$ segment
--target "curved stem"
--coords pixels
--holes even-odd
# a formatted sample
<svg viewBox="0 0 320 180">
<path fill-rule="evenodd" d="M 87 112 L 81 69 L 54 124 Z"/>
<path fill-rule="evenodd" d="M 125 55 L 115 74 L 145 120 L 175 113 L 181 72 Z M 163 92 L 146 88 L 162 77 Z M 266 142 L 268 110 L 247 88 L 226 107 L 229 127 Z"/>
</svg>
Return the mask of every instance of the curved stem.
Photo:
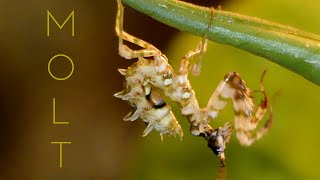
<svg viewBox="0 0 320 180">
<path fill-rule="evenodd" d="M 215 10 L 214 20 L 208 31 L 208 24 L 210 21 L 210 9 L 190 4 L 175 0 L 121 0 L 127 5 L 165 24 L 198 36 L 203 36 L 206 32 L 208 39 L 219 43 L 226 44 L 239 48 L 256 55 L 263 57 L 276 63 L 302 76 L 306 79 L 315 84 L 320 85 L 320 36 L 301 31 L 297 29 L 279 24 L 256 18 L 220 10 Z"/>
</svg>

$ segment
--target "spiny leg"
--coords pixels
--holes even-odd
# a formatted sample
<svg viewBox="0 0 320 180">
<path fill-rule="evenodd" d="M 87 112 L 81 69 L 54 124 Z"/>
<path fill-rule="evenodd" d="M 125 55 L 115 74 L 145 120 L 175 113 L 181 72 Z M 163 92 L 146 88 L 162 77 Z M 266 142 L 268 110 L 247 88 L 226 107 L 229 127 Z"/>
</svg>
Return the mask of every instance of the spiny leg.
<svg viewBox="0 0 320 180">
<path fill-rule="evenodd" d="M 269 130 L 272 124 L 273 118 L 272 112 L 272 108 L 270 106 L 270 115 L 266 122 L 265 123 L 263 127 L 262 127 L 254 133 L 253 131 L 245 131 L 241 129 L 238 129 L 237 132 L 237 137 L 239 140 L 241 145 L 248 146 L 249 146 L 256 141 L 262 138 Z"/>
<path fill-rule="evenodd" d="M 220 82 L 218 86 L 210 98 L 207 105 L 207 112 L 209 117 L 213 118 L 217 117 L 219 111 L 223 109 L 227 103 L 226 100 L 230 98 L 233 100 L 233 105 L 237 116 L 238 115 L 243 115 L 247 118 L 250 118 L 247 122 L 253 125 L 258 123 L 266 112 L 268 105 L 268 99 L 263 87 L 262 82 L 265 72 L 265 70 L 261 76 L 260 83 L 260 91 L 264 94 L 264 98 L 261 102 L 257 111 L 255 115 L 251 115 L 254 109 L 254 105 L 252 99 L 252 94 L 250 90 L 246 87 L 245 83 L 241 78 L 239 74 L 235 72 L 231 72 L 226 75 L 224 79 Z"/>
<path fill-rule="evenodd" d="M 118 6 L 118 7 L 115 30 L 119 38 L 119 54 L 123 57 L 127 59 L 131 59 L 141 57 L 150 57 L 154 56 L 161 55 L 161 52 L 155 47 L 149 43 L 146 42 L 127 33 L 123 30 L 123 26 L 124 8 L 121 2 L 121 0 L 117 0 Z M 124 45 L 123 40 L 125 40 L 144 48 L 146 49 L 138 50 L 133 50 L 128 47 L 129 46 Z"/>
<path fill-rule="evenodd" d="M 259 91 L 263 94 L 264 98 L 261 102 L 258 109 L 257 110 L 255 114 L 254 118 L 252 118 L 252 122 L 251 123 L 256 125 L 260 122 L 267 110 L 269 106 L 269 103 L 267 95 L 264 89 L 263 83 L 263 79 L 266 73 L 266 70 L 264 70 L 261 76 L 260 81 L 260 89 Z M 271 110 L 271 107 L 270 108 Z"/>
<path fill-rule="evenodd" d="M 200 74 L 201 66 L 201 62 L 202 60 L 200 58 L 198 64 L 192 64 L 190 67 L 190 62 L 189 60 L 206 52 L 207 46 L 207 39 L 204 37 L 202 41 L 200 41 L 200 42 L 195 50 L 190 51 L 186 54 L 184 56 L 181 61 L 178 75 L 179 75 L 178 80 L 179 78 L 179 84 L 183 85 L 186 82 L 189 70 L 195 75 L 199 75 Z"/>
<path fill-rule="evenodd" d="M 196 49 L 188 52 L 184 57 L 184 61 L 189 61 L 197 56 L 199 56 L 198 62 L 197 63 L 193 63 L 189 68 L 189 69 L 192 73 L 193 74 L 197 76 L 199 75 L 201 71 L 202 59 L 204 53 L 206 52 L 207 48 L 207 41 L 206 36 L 204 36 L 198 45 Z"/>
<path fill-rule="evenodd" d="M 250 146 L 251 144 L 260 139 L 268 132 L 271 127 L 273 119 L 272 108 L 269 104 L 268 98 L 263 86 L 263 78 L 266 72 L 267 71 L 264 71 L 261 77 L 260 82 L 260 92 L 262 92 L 264 96 L 264 98 L 261 102 L 251 122 L 252 124 L 252 131 L 245 131 L 241 129 L 237 131 L 237 135 L 242 145 Z M 269 108 L 270 114 L 269 118 L 266 121 L 263 127 L 262 127 L 253 134 L 253 128 L 254 130 L 262 119 L 268 108 Z"/>
<path fill-rule="evenodd" d="M 269 107 L 270 115 L 268 119 L 265 123 L 263 127 L 256 132 L 256 140 L 259 140 L 260 139 L 268 132 L 272 125 L 273 119 L 272 108 L 269 104 Z"/>
<path fill-rule="evenodd" d="M 263 84 L 263 78 L 266 72 L 264 71 L 260 79 L 260 91 L 263 93 L 264 97 L 255 113 L 253 112 L 255 107 L 252 98 L 252 93 L 246 86 L 244 81 L 240 78 L 239 74 L 235 73 L 229 73 L 225 78 L 225 87 L 221 95 L 226 98 L 232 98 L 235 112 L 235 128 L 237 132 L 237 137 L 240 142 L 240 144 L 248 146 L 254 142 L 262 137 L 267 131 L 270 128 L 272 120 L 272 113 L 269 118 L 266 122 L 265 128 L 253 135 L 252 131 L 253 132 L 265 114 L 269 106 L 267 95 L 264 89 Z"/>
<path fill-rule="evenodd" d="M 224 79 L 223 81 L 221 81 L 211 96 L 208 102 L 206 107 L 207 111 L 209 117 L 213 119 L 217 117 L 220 110 L 222 110 L 226 105 L 227 104 L 226 99 L 231 97 L 233 93 L 233 91 L 225 81 Z"/>
<path fill-rule="evenodd" d="M 254 130 L 257 126 L 265 114 L 269 106 L 269 103 L 268 98 L 263 86 L 263 78 L 266 72 L 267 71 L 264 71 L 260 79 L 260 92 L 262 93 L 264 97 L 257 109 L 255 110 L 255 106 L 252 99 L 252 92 L 247 88 L 246 88 L 244 83 L 239 76 L 236 75 L 232 77 L 230 75 L 229 85 L 235 89 L 232 99 L 233 99 L 233 103 L 235 112 L 235 126 L 237 131 L 242 131 L 249 132 Z"/>
<path fill-rule="evenodd" d="M 226 75 L 223 81 L 221 81 L 217 88 L 212 95 L 208 102 L 206 110 L 209 117 L 214 118 L 218 116 L 218 112 L 224 108 L 227 102 L 225 101 L 232 98 L 234 107 L 236 113 L 235 122 L 235 127 L 237 132 L 237 136 L 239 140 L 242 145 L 250 145 L 255 141 L 259 139 L 265 134 L 266 134 L 271 125 L 272 119 L 272 113 L 263 128 L 258 131 L 254 136 L 251 133 L 255 128 L 266 112 L 268 107 L 269 107 L 267 95 L 266 94 L 262 83 L 265 72 L 262 74 L 260 81 L 260 90 L 263 94 L 264 98 L 254 116 L 252 112 L 254 109 L 254 105 L 252 99 L 250 90 L 246 87 L 244 81 L 240 78 L 239 74 L 235 72 L 231 72 Z M 223 156 L 220 156 L 221 161 L 224 162 Z M 271 106 L 270 109 L 271 112 Z"/>
<path fill-rule="evenodd" d="M 214 8 L 211 8 L 211 15 L 206 32 L 203 36 L 202 39 L 195 50 L 191 51 L 186 54 L 184 58 L 188 60 L 189 60 L 196 57 L 194 56 L 199 56 L 198 63 L 195 63 L 190 66 L 190 70 L 193 74 L 197 76 L 199 75 L 201 71 L 202 61 L 203 55 L 206 53 L 207 49 L 207 33 L 209 30 L 211 26 L 212 22 L 214 18 Z"/>
<path fill-rule="evenodd" d="M 118 4 L 118 9 L 116 21 L 116 28 L 115 26 L 116 33 L 118 36 L 122 36 L 119 38 L 122 38 L 130 42 L 142 47 L 146 49 L 151 49 L 158 50 L 156 47 L 149 43 L 145 42 L 145 41 L 135 37 L 127 33 L 123 30 L 123 26 L 124 12 L 124 8 L 121 2 L 121 0 L 117 0 Z"/>
</svg>

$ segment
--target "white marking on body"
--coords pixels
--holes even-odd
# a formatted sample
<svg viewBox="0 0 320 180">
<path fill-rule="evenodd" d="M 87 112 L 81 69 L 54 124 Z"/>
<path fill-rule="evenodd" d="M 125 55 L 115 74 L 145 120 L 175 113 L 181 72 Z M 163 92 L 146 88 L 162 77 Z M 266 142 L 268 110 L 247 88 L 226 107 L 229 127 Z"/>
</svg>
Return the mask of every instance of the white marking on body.
<svg viewBox="0 0 320 180">
<path fill-rule="evenodd" d="M 243 100 L 234 100 L 234 103 L 233 103 L 235 111 L 238 112 L 241 110 L 247 114 L 245 115 L 250 115 L 250 113 L 253 109 L 253 105 L 252 101 L 251 101 L 246 98 Z"/>
<path fill-rule="evenodd" d="M 186 92 L 182 94 L 182 99 L 186 99 L 190 98 L 190 95 L 192 95 L 188 92 Z"/>
<path fill-rule="evenodd" d="M 218 111 L 209 111 L 208 114 L 212 119 L 216 118 L 218 115 Z"/>
<path fill-rule="evenodd" d="M 161 63 L 160 65 L 156 67 L 158 73 L 159 72 L 160 73 L 165 71 L 167 67 L 167 64 L 165 63 Z"/>
<path fill-rule="evenodd" d="M 217 141 L 220 146 L 223 146 L 224 146 L 223 141 L 223 137 L 219 135 L 218 134 Z M 221 149 L 219 150 L 223 151 Z M 219 147 L 221 148 L 223 147 Z"/>
<path fill-rule="evenodd" d="M 200 133 L 203 133 L 205 130 L 205 125 L 203 124 L 201 124 L 198 126 Z"/>
<path fill-rule="evenodd" d="M 181 110 L 183 115 L 186 115 L 193 114 L 195 111 L 194 107 L 190 104 L 188 105 L 187 106 L 182 108 L 182 110 Z"/>
<path fill-rule="evenodd" d="M 163 117 L 159 123 L 159 124 L 161 127 L 161 129 L 159 130 L 166 128 L 171 128 L 173 127 L 168 127 L 168 126 L 173 119 L 172 120 L 172 116 L 169 115 L 171 114 L 167 114 L 167 115 Z"/>
<path fill-rule="evenodd" d="M 240 104 L 238 102 L 234 101 L 233 103 L 234 109 L 236 112 L 239 112 L 240 109 L 243 110 L 243 109 L 242 105 L 241 108 L 240 108 Z"/>
<path fill-rule="evenodd" d="M 187 78 L 186 77 L 185 75 L 180 75 L 179 74 L 178 79 L 179 84 L 184 84 L 185 83 Z"/>
<path fill-rule="evenodd" d="M 223 88 L 221 92 L 221 96 L 225 98 L 229 98 L 234 96 L 234 92 L 236 91 L 227 84 L 225 82 L 223 85 Z"/>
<path fill-rule="evenodd" d="M 163 117 L 169 113 L 169 109 L 167 108 L 163 108 L 159 109 L 156 109 L 156 113 L 155 113 L 157 120 L 161 120 Z"/>
<path fill-rule="evenodd" d="M 175 90 L 170 97 L 175 101 L 179 101 L 181 99 L 182 93 L 183 92 L 181 92 L 183 88 L 179 86 L 175 89 Z"/>
<path fill-rule="evenodd" d="M 213 104 L 213 108 L 217 110 L 221 110 L 222 109 L 226 106 L 227 102 L 220 100 L 219 100 L 215 101 L 215 103 Z"/>
<path fill-rule="evenodd" d="M 247 109 L 248 110 L 245 110 L 244 114 L 245 113 L 247 117 L 251 117 L 251 111 Z"/>
<path fill-rule="evenodd" d="M 192 129 L 191 132 L 194 136 L 199 136 L 200 132 L 198 129 Z"/>
<path fill-rule="evenodd" d="M 164 85 L 167 86 L 171 84 L 172 84 L 172 79 L 167 79 L 164 81 Z"/>
<path fill-rule="evenodd" d="M 141 76 L 146 75 L 150 75 L 148 76 L 152 75 L 152 74 L 154 71 L 154 67 L 150 66 L 149 66 L 141 65 L 143 66 L 139 66 L 137 70 L 137 72 L 141 72 L 142 73 L 137 73 L 138 77 Z"/>
<path fill-rule="evenodd" d="M 149 95 L 151 91 L 151 87 L 146 86 L 145 89 L 145 95 Z"/>
<path fill-rule="evenodd" d="M 242 129 L 244 131 L 251 131 L 255 129 L 257 125 L 258 124 L 255 124 L 251 123 L 250 119 L 251 117 L 235 116 L 235 128 L 238 129 Z"/>
</svg>

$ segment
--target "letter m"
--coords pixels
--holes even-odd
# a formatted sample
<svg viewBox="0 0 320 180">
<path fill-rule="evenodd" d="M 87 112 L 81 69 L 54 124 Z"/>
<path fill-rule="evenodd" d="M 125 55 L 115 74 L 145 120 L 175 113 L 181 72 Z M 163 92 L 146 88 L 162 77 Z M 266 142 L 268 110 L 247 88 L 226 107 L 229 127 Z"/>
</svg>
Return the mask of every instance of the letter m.
<svg viewBox="0 0 320 180">
<path fill-rule="evenodd" d="M 50 36 L 50 17 L 60 29 L 62 29 L 66 23 L 67 23 L 70 18 L 73 18 L 71 19 L 72 21 L 72 36 L 74 36 L 74 9 L 71 13 L 67 18 L 62 24 L 61 26 L 50 12 L 51 11 L 47 10 L 47 36 Z"/>
</svg>

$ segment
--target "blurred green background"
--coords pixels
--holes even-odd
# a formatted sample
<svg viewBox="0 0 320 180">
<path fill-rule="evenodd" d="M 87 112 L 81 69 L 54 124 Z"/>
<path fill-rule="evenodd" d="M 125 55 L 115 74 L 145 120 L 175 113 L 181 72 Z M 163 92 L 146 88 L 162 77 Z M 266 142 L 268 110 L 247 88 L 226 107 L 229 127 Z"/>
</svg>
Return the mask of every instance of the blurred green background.
<svg viewBox="0 0 320 180">
<path fill-rule="evenodd" d="M 182 142 L 178 138 L 166 137 L 162 143 L 157 132 L 153 132 L 145 138 L 140 137 L 145 127 L 141 121 L 131 123 L 122 121 L 122 117 L 128 113 L 130 108 L 125 102 L 111 96 L 122 89 L 123 77 L 117 72 L 117 68 L 127 68 L 132 62 L 118 57 L 117 46 L 117 38 L 114 32 L 114 23 L 116 11 L 116 1 L 85 1 L 81 0 L 59 1 L 17 1 L 1 0 L 0 5 L 0 34 L 0 63 L 1 99 L 0 104 L 1 168 L 0 179 L 156 179 L 215 179 L 219 160 L 213 154 L 201 138 L 193 137 L 188 131 L 189 125 L 181 115 L 176 105 L 172 104 L 175 113 L 183 127 L 185 134 Z M 248 148 L 240 146 L 233 134 L 226 151 L 229 179 L 320 179 L 320 143 L 319 120 L 320 94 L 319 87 L 305 80 L 299 76 L 283 68 L 264 59 L 225 45 L 210 42 L 204 58 L 202 72 L 199 77 L 189 76 L 200 104 L 204 106 L 219 82 L 227 72 L 238 71 L 251 89 L 258 89 L 259 78 L 263 70 L 267 68 L 267 74 L 264 81 L 265 87 L 270 97 L 276 94 L 271 100 L 274 112 L 274 123 L 270 132 L 262 139 Z M 214 5 L 221 4 L 223 9 L 286 24 L 310 32 L 320 34 L 319 10 L 320 2 L 310 0 L 300 1 L 284 0 L 280 1 L 238 0 L 210 1 L 194 1 L 203 5 Z M 178 66 L 180 59 L 185 53 L 194 48 L 201 39 L 163 25 L 127 7 L 125 11 L 125 29 L 130 33 L 152 43 L 167 55 L 174 68 Z M 47 63 L 52 56 L 61 53 L 70 56 L 75 64 L 74 74 L 67 81 L 57 81 L 51 78 L 47 71 Z M 74 9 L 75 13 L 75 37 L 71 37 L 71 27 L 69 23 L 61 30 L 53 27 L 50 38 L 46 36 L 46 10 L 50 10 L 59 22 L 63 21 Z M 215 127 L 223 124 L 227 121 L 233 122 L 233 110 L 230 102 L 228 106 L 212 124 Z M 63 76 L 69 73 L 70 66 L 62 59 L 52 65 L 53 72 L 59 76 Z M 63 151 L 63 168 L 59 168 L 59 153 L 57 145 L 51 145 L 50 141 L 71 141 L 72 145 L 65 145 Z M 69 121 L 71 125 L 52 125 L 52 98 L 56 98 L 56 114 L 58 121 Z"/>
</svg>

